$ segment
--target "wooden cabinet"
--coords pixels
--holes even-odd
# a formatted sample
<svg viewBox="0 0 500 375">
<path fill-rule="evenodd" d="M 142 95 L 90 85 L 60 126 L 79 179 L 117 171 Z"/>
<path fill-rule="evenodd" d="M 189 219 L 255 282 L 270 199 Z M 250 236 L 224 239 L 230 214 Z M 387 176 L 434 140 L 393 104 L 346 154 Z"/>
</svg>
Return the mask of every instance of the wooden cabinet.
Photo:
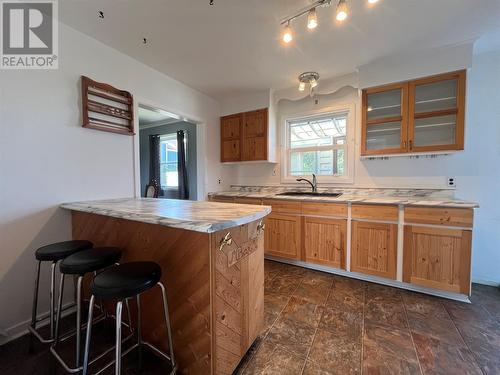
<svg viewBox="0 0 500 375">
<path fill-rule="evenodd" d="M 404 235 L 403 281 L 427 287 L 465 294 L 470 294 L 471 241 L 471 231 L 440 228 L 441 227 L 425 227 L 406 225 Z"/>
<path fill-rule="evenodd" d="M 351 271 L 369 274 L 392 279 L 396 278 L 397 239 L 397 224 L 391 224 L 352 221 L 352 228 L 351 257 Z"/>
<path fill-rule="evenodd" d="M 463 149 L 464 140 L 465 83 L 466 75 L 465 71 L 458 71 L 401 83 L 366 89 L 362 92 L 362 128 L 361 155 L 374 155 L 459 150 Z"/>
<path fill-rule="evenodd" d="M 265 253 L 270 255 L 292 259 L 301 259 L 301 217 L 297 215 L 291 215 L 276 213 L 271 213 L 265 220 L 266 227 L 265 230 Z"/>
<path fill-rule="evenodd" d="M 304 217 L 304 243 L 305 261 L 324 265 L 332 267 L 345 269 L 346 249 L 345 245 L 346 241 L 346 234 L 347 220 L 309 217 L 308 217 Z"/>
<path fill-rule="evenodd" d="M 269 143 L 268 136 L 268 108 L 221 117 L 221 162 L 252 161 L 267 160 Z"/>
</svg>

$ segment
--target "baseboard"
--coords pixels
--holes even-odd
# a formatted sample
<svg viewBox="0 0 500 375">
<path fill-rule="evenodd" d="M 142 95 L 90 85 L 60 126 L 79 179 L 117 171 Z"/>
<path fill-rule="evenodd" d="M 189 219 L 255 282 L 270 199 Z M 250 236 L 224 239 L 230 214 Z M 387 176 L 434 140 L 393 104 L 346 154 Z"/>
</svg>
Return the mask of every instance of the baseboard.
<svg viewBox="0 0 500 375">
<path fill-rule="evenodd" d="M 31 318 L 22 322 L 16 324 L 6 329 L 2 329 L 0 332 L 0 346 L 5 344 L 22 336 L 28 333 L 28 328 L 31 323 Z M 75 312 L 76 310 L 76 306 L 74 302 L 69 302 L 63 305 L 63 309 L 62 316 L 64 317 Z M 38 319 L 44 319 L 48 317 L 51 312 L 48 311 L 39 315 L 38 314 Z M 47 320 L 39 323 L 36 327 L 41 327 L 45 326 L 50 323 L 48 319 Z"/>
<path fill-rule="evenodd" d="M 473 278 L 472 281 L 473 283 L 490 286 L 497 287 L 499 287 L 500 286 L 500 282 L 496 281 L 489 280 L 478 278 Z"/>
</svg>

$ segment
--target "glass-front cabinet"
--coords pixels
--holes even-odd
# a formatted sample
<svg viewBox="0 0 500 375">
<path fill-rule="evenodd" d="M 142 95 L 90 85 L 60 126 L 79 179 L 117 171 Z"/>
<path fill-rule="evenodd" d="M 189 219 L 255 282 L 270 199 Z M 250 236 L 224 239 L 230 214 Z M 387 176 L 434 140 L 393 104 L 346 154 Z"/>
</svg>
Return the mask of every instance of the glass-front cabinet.
<svg viewBox="0 0 500 375">
<path fill-rule="evenodd" d="M 363 90 L 362 125 L 362 136 L 361 155 L 377 155 L 424 152 L 459 150 L 463 149 L 464 141 L 465 75 L 465 71 L 459 71 L 386 86 L 367 89 Z"/>
</svg>

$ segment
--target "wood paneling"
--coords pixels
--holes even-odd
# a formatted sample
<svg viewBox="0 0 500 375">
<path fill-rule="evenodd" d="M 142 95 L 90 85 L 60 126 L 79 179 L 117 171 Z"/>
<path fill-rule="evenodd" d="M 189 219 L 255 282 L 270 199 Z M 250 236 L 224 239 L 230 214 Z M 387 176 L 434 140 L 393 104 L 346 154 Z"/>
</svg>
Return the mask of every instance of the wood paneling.
<svg viewBox="0 0 500 375">
<path fill-rule="evenodd" d="M 267 141 L 265 137 L 254 137 L 248 138 L 248 137 L 243 139 L 242 154 L 242 161 L 248 161 L 267 160 Z"/>
<path fill-rule="evenodd" d="M 159 263 L 162 268 L 162 279 L 167 291 L 173 334 L 173 342 L 180 373 L 193 374 L 231 374 L 242 357 L 263 328 L 264 271 L 263 267 L 264 237 L 257 229 L 258 221 L 229 229 L 235 248 L 219 250 L 219 241 L 228 231 L 209 234 L 79 212 L 73 212 L 73 239 L 89 239 L 97 246 L 117 246 L 123 250 L 122 262 L 149 260 Z M 144 338 L 167 352 L 167 340 L 159 289 L 154 289 L 141 295 L 142 307 L 142 329 Z M 236 262 L 229 266 L 228 253 L 235 249 L 241 255 Z M 251 249 L 250 253 L 239 252 L 240 248 Z M 133 322 L 137 318 L 132 304 Z"/>
<path fill-rule="evenodd" d="M 351 256 L 351 271 L 364 273 L 392 279 L 396 279 L 397 238 L 397 224 L 388 224 L 364 222 L 352 222 L 352 229 Z"/>
<path fill-rule="evenodd" d="M 406 225 L 404 236 L 404 258 L 403 281 L 424 286 L 458 293 L 469 294 L 470 290 L 471 244 L 471 230 L 455 230 L 442 228 L 422 227 Z"/>
<path fill-rule="evenodd" d="M 221 118 L 221 161 L 224 162 L 233 161 L 237 161 L 241 160 L 241 150 L 242 136 L 241 127 L 243 119 L 241 115 L 234 115 L 226 116 Z"/>
<path fill-rule="evenodd" d="M 351 213 L 353 219 L 379 220 L 382 221 L 398 221 L 398 206 L 394 205 L 383 205 L 353 204 Z"/>
<path fill-rule="evenodd" d="M 325 265 L 332 267 L 345 269 L 346 249 L 346 235 L 347 221 L 340 219 L 326 219 L 322 218 L 304 217 L 304 242 L 305 260 L 309 262 Z"/>
<path fill-rule="evenodd" d="M 264 219 L 266 223 L 265 238 L 265 253 L 271 255 L 292 259 L 300 259 L 301 253 L 301 216 L 287 215 L 276 213 L 272 213 Z"/>
<path fill-rule="evenodd" d="M 95 246 L 116 246 L 123 250 L 122 262 L 153 260 L 162 266 L 162 281 L 165 285 L 169 303 L 169 310 L 173 333 L 173 342 L 176 358 L 183 373 L 209 374 L 211 364 L 210 287 L 210 246 L 208 234 L 183 230 L 87 213 L 72 212 L 73 239 L 87 239 L 93 242 Z M 156 288 L 141 295 L 142 307 L 142 328 L 144 338 L 167 352 L 167 340 L 160 293 Z"/>
<path fill-rule="evenodd" d="M 236 198 L 234 203 L 245 204 L 262 205 L 262 201 L 261 199 L 251 198 Z"/>
<path fill-rule="evenodd" d="M 300 214 L 301 212 L 301 202 L 297 201 L 291 201 L 266 199 L 262 201 L 264 205 L 271 206 L 273 212 L 284 213 L 293 213 Z"/>
<path fill-rule="evenodd" d="M 473 223 L 473 209 L 428 207 L 405 207 L 404 216 L 405 223 L 424 224 L 428 224 L 450 226 L 464 227 L 471 228 Z"/>
<path fill-rule="evenodd" d="M 348 213 L 348 209 L 347 204 L 327 203 L 322 203 L 302 202 L 301 206 L 302 214 L 307 215 L 327 216 L 342 217 L 347 217 Z"/>
<path fill-rule="evenodd" d="M 210 201 L 218 202 L 223 203 L 233 203 L 235 202 L 235 198 L 234 197 L 218 196 L 212 196 L 211 198 L 210 196 Z"/>
<path fill-rule="evenodd" d="M 221 118 L 221 129 L 222 139 L 240 139 L 240 133 L 242 118 L 239 114 L 234 116 L 227 116 Z"/>
<path fill-rule="evenodd" d="M 221 143 L 221 161 L 225 162 L 232 161 L 239 161 L 241 158 L 240 140 L 222 140 Z"/>
</svg>

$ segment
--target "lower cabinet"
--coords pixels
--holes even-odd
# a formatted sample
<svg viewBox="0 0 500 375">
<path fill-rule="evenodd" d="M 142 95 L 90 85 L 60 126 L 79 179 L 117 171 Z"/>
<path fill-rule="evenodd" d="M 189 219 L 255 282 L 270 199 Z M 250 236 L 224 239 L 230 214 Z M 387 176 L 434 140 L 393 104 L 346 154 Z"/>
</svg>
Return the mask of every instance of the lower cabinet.
<svg viewBox="0 0 500 375">
<path fill-rule="evenodd" d="M 404 233 L 403 281 L 427 287 L 465 294 L 470 294 L 471 241 L 471 231 L 440 228 L 406 225 Z"/>
<path fill-rule="evenodd" d="M 352 226 L 351 261 L 351 271 L 374 275 L 391 279 L 396 279 L 397 245 L 397 224 L 378 223 L 353 221 Z"/>
<path fill-rule="evenodd" d="M 270 255 L 292 259 L 301 259 L 301 217 L 297 215 L 290 215 L 271 213 L 265 220 L 266 227 L 265 230 L 265 253 Z"/>
<path fill-rule="evenodd" d="M 333 219 L 309 217 L 304 217 L 304 239 L 305 261 L 325 265 L 332 267 L 345 269 L 346 249 L 346 235 L 347 221 L 340 219 Z"/>
</svg>

